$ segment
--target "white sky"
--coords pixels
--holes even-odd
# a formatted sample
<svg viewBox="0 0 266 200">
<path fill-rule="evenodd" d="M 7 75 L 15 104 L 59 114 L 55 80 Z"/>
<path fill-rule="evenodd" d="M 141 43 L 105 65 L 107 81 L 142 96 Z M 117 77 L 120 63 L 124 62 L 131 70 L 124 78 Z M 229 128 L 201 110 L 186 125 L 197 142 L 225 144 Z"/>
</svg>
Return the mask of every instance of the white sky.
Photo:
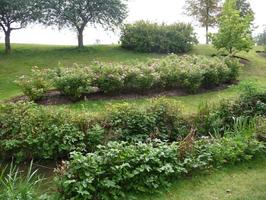
<svg viewBox="0 0 266 200">
<path fill-rule="evenodd" d="M 200 42 L 204 42 L 205 33 L 204 29 L 197 26 L 196 22 L 193 21 L 193 19 L 183 14 L 184 10 L 183 9 L 185 0 L 129 0 L 128 4 L 129 14 L 125 22 L 134 22 L 141 19 L 159 22 L 173 23 L 176 22 L 192 22 L 193 25 L 200 41 Z M 41 26 L 42 25 L 32 25 L 24 29 L 12 32 L 11 38 L 11 42 L 16 43 L 25 43 L 48 44 L 65 44 L 74 45 L 77 43 L 76 34 L 75 32 L 67 29 L 59 30 L 55 27 L 54 28 Z M 115 33 L 105 31 L 100 28 L 87 27 L 84 33 L 84 44 L 94 44 L 98 38 L 102 44 L 106 44 L 117 43 L 119 39 L 119 30 Z M 265 11 L 266 7 L 266 0 L 249 0 L 253 9 L 255 13 L 255 25 L 259 27 L 254 32 L 262 32 L 263 27 L 266 23 L 266 15 Z M 0 40 L 3 41 L 4 39 L 2 32 L 0 35 Z"/>
</svg>

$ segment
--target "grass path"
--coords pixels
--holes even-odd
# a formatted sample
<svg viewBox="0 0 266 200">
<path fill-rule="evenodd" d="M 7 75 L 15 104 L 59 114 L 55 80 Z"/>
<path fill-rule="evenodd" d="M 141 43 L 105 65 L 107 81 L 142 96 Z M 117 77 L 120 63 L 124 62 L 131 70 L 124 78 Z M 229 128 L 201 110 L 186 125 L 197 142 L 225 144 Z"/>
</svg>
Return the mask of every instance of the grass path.
<svg viewBox="0 0 266 200">
<path fill-rule="evenodd" d="M 241 163 L 235 166 L 229 167 L 222 169 L 217 170 L 213 172 L 209 175 L 200 175 L 189 178 L 182 179 L 161 195 L 157 196 L 153 196 L 139 197 L 138 200 L 266 200 L 266 159 L 259 159 L 246 163 Z"/>
</svg>

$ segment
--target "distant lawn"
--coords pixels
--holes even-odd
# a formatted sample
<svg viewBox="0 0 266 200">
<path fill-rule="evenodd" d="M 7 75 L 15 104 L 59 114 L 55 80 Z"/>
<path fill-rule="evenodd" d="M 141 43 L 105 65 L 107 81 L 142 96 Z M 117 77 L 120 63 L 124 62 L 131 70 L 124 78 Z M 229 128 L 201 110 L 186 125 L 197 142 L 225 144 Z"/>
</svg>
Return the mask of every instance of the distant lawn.
<svg viewBox="0 0 266 200">
<path fill-rule="evenodd" d="M 121 49 L 119 46 L 106 45 L 94 46 L 86 46 L 83 50 L 79 50 L 72 46 L 33 45 L 17 44 L 13 44 L 13 53 L 9 56 L 5 56 L 3 53 L 3 45 L 0 46 L 0 100 L 6 99 L 21 94 L 17 86 L 12 82 L 19 76 L 30 73 L 30 69 L 34 66 L 38 66 L 42 68 L 50 68 L 58 66 L 69 66 L 74 63 L 83 64 L 88 64 L 94 61 L 111 62 L 133 63 L 137 61 L 144 61 L 149 58 L 157 58 L 164 55 L 153 54 L 137 53 Z M 247 53 L 242 53 L 239 55 L 251 61 L 249 65 L 243 67 L 240 79 L 242 81 L 251 81 L 255 83 L 260 87 L 266 88 L 266 59 L 261 56 L 257 55 L 255 49 Z M 233 86 L 229 88 L 221 91 L 210 92 L 203 94 L 191 95 L 183 97 L 168 97 L 180 101 L 184 106 L 185 112 L 195 112 L 199 104 L 203 102 L 217 102 L 218 99 L 234 97 L 239 94 L 239 86 Z M 143 99 L 119 100 L 105 100 L 80 102 L 70 105 L 58 106 L 77 110 L 84 110 L 88 112 L 93 112 L 102 111 L 109 102 L 113 104 L 118 103 L 125 102 L 141 104 L 145 104 L 148 99 L 144 98 Z M 210 46 L 200 45 L 195 47 L 193 51 L 189 54 L 210 55 L 217 52 Z"/>
<path fill-rule="evenodd" d="M 149 196 L 142 196 L 136 199 L 139 200 L 266 200 L 266 159 L 259 159 L 246 163 L 241 163 L 234 166 L 223 168 L 225 169 L 216 170 L 209 175 L 205 174 L 194 176 L 190 178 L 182 178 L 176 183 L 168 190 L 163 192 L 163 194 L 156 196 L 151 195 Z"/>
</svg>

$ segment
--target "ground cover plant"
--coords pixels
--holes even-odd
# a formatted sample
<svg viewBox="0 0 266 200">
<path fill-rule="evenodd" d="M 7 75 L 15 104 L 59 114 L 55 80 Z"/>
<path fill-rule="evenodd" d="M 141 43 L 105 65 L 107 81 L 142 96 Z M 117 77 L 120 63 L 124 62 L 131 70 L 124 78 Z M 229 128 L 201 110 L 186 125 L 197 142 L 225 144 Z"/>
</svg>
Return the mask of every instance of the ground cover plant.
<svg viewBox="0 0 266 200">
<path fill-rule="evenodd" d="M 178 23 L 170 25 L 164 24 L 160 24 L 143 21 L 139 21 L 133 24 L 127 24 L 122 28 L 121 32 L 121 46 L 126 49 L 133 50 L 140 52 L 146 52 L 169 53 L 184 53 L 192 50 L 193 45 L 197 43 L 197 39 L 192 26 L 189 24 L 182 23 Z"/>
<path fill-rule="evenodd" d="M 35 69 L 30 76 L 22 76 L 17 82 L 24 93 L 32 100 L 38 100 L 45 95 L 49 86 L 58 90 L 63 94 L 74 99 L 78 99 L 87 94 L 94 93 L 98 91 L 109 94 L 131 92 L 142 93 L 154 88 L 168 89 L 169 88 L 181 88 L 190 93 L 198 92 L 200 88 L 212 88 L 222 84 L 231 83 L 238 79 L 240 65 L 237 60 L 226 58 L 212 58 L 201 56 L 184 56 L 170 55 L 164 58 L 156 60 L 150 60 L 145 63 L 138 63 L 134 66 L 107 64 L 97 62 L 90 66 L 76 66 L 65 68 L 60 68 L 53 70 L 41 70 Z"/>
</svg>

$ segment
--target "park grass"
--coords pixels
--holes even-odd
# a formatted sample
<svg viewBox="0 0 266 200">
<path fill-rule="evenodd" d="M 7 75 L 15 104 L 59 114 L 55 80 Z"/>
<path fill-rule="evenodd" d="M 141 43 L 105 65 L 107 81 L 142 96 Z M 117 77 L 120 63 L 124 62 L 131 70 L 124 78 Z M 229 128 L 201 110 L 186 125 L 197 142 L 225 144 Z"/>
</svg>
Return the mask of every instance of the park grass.
<svg viewBox="0 0 266 200">
<path fill-rule="evenodd" d="M 200 200 L 198 199 L 207 200 L 266 200 L 266 158 L 261 158 L 245 163 L 240 163 L 236 165 L 227 167 L 206 173 L 202 173 L 191 177 L 183 178 L 179 180 L 171 187 L 167 190 L 162 192 L 162 194 L 158 195 L 140 196 L 136 199 L 141 200 Z"/>
</svg>

